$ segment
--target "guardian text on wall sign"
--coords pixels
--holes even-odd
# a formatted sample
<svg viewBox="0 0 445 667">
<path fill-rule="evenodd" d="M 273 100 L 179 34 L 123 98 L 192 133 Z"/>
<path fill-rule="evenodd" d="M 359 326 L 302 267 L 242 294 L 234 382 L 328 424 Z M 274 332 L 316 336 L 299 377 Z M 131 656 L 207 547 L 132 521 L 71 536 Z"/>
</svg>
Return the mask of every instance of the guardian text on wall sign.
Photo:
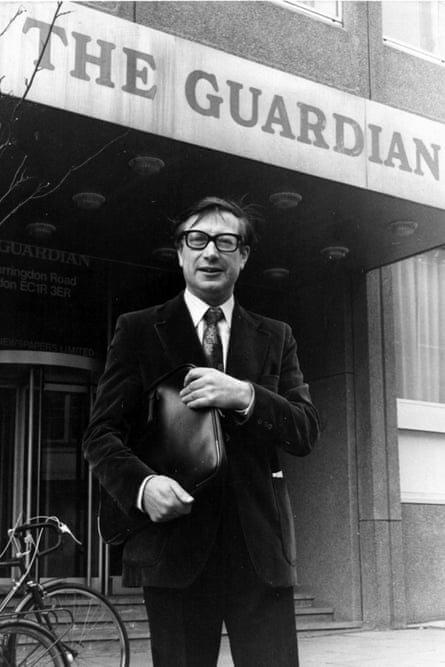
<svg viewBox="0 0 445 667">
<path fill-rule="evenodd" d="M 140 130 L 383 193 L 443 208 L 445 204 L 445 128 L 443 124 L 380 104 L 186 40 L 138 25 L 80 5 L 64 3 L 63 12 L 49 33 L 56 6 L 54 2 L 22 4 L 26 11 L 15 18 L 0 40 L 0 63 L 8 63 L 7 71 L 0 71 L 2 92 L 21 97 L 42 49 L 42 44 L 48 43 L 28 97 L 34 101 Z M 6 26 L 16 12 L 16 3 L 3 2 L 0 6 L 1 25 Z"/>
</svg>

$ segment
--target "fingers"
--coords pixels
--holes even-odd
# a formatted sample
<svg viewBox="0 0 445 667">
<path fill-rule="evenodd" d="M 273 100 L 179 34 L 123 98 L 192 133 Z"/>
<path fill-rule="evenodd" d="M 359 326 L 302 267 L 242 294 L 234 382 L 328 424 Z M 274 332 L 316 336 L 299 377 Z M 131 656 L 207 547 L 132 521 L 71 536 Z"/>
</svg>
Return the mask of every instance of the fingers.
<svg viewBox="0 0 445 667">
<path fill-rule="evenodd" d="M 171 520 L 190 513 L 191 511 L 194 498 L 174 480 L 166 476 L 158 475 L 151 478 L 147 483 L 144 490 L 143 499 L 143 506 L 153 522 L 163 522 Z"/>
<path fill-rule="evenodd" d="M 213 407 L 225 410 L 228 409 L 245 409 L 249 404 L 252 394 L 252 387 L 248 382 L 237 379 L 227 374 L 212 368 L 202 367 L 198 367 L 190 370 L 187 374 L 184 381 L 184 387 L 180 393 L 180 397 L 187 406 L 194 409 Z"/>
<path fill-rule="evenodd" d="M 186 505 L 190 505 L 193 503 L 194 499 L 186 490 L 181 487 L 179 483 L 172 479 L 171 482 L 171 488 L 173 492 L 176 496 L 178 500 L 182 503 Z"/>
<path fill-rule="evenodd" d="M 220 375 L 224 377 L 224 373 L 213 368 L 205 367 L 196 367 L 189 370 L 184 379 L 184 387 L 186 388 L 190 386 L 190 384 L 198 385 L 212 380 L 216 382 Z"/>
</svg>

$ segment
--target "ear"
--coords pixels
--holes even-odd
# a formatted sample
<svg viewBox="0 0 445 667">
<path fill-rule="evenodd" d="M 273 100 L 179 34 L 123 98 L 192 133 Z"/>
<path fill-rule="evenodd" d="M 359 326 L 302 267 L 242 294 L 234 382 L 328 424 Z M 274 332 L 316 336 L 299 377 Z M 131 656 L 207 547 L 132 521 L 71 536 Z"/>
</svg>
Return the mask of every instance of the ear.
<svg viewBox="0 0 445 667">
<path fill-rule="evenodd" d="M 177 254 L 179 266 L 182 268 L 183 266 L 183 262 L 182 253 L 183 247 L 181 244 L 177 249 Z"/>
<path fill-rule="evenodd" d="M 250 246 L 245 245 L 240 247 L 241 265 L 241 270 L 244 268 L 248 260 L 250 253 Z"/>
</svg>

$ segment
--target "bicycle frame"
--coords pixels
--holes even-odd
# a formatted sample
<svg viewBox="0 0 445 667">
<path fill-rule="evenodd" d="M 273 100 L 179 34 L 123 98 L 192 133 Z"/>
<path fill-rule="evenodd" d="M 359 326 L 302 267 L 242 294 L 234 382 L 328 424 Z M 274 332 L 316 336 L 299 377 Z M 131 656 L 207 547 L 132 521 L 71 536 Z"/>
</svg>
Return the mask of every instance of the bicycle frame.
<svg viewBox="0 0 445 667">
<path fill-rule="evenodd" d="M 54 640 L 54 644 L 65 661 L 71 664 L 78 659 L 97 659 L 90 647 L 84 640 L 87 635 L 94 644 L 94 631 L 96 626 L 88 626 L 87 634 L 83 634 L 87 624 L 93 617 L 99 625 L 107 623 L 113 630 L 112 635 L 108 635 L 108 639 L 114 642 L 113 659 L 118 660 L 120 667 L 128 667 L 130 646 L 125 626 L 110 601 L 88 587 L 80 584 L 71 584 L 60 578 L 54 578 L 42 584 L 31 575 L 31 570 L 38 559 L 59 548 L 62 541 L 62 535 L 67 532 L 74 540 L 78 542 L 67 526 L 54 517 L 37 517 L 26 524 L 18 525 L 8 531 L 9 541 L 0 558 L 10 546 L 12 553 L 12 558 L 0 561 L 1 565 L 19 568 L 19 575 L 17 579 L 12 578 L 12 586 L 0 603 L 0 620 L 5 618 L 5 611 L 19 591 L 25 593 L 11 614 L 18 622 L 26 616 L 30 616 L 39 627 L 44 627 Z M 40 548 L 44 529 L 52 529 L 56 534 L 56 541 L 45 549 Z M 61 602 L 54 604 L 60 590 L 62 596 Z M 79 621 L 79 609 L 83 618 Z M 36 540 L 33 536 L 33 530 L 37 535 Z M 65 605 L 64 594 L 68 595 Z M 88 608 L 87 615 L 83 611 Z"/>
</svg>

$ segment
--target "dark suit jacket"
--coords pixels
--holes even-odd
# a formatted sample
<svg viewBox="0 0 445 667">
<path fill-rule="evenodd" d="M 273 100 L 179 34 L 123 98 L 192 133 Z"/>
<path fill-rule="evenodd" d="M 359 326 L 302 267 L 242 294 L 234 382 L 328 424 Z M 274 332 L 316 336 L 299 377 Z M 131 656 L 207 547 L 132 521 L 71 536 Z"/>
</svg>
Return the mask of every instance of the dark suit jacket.
<svg viewBox="0 0 445 667">
<path fill-rule="evenodd" d="M 308 455 L 318 435 L 318 417 L 300 370 L 296 352 L 296 344 L 289 325 L 246 311 L 236 303 L 233 316 L 226 372 L 237 378 L 250 381 L 255 387 L 255 403 L 252 415 L 243 425 L 231 413 L 222 418 L 228 461 L 228 472 L 250 557 L 260 578 L 273 586 L 289 586 L 295 583 L 295 541 L 293 519 L 285 479 L 272 474 L 280 469 L 278 453 L 281 449 L 298 456 Z M 105 370 L 100 381 L 90 423 L 84 438 L 85 455 L 99 481 L 126 513 L 135 516 L 138 489 L 144 478 L 153 472 L 144 461 L 144 452 L 151 446 L 146 437 L 146 418 L 145 391 L 158 377 L 181 363 L 207 364 L 182 294 L 164 304 L 124 315 L 118 321 L 108 354 Z M 191 583 L 203 567 L 214 541 L 227 485 L 220 483 L 195 499 L 191 514 L 165 523 L 147 522 L 147 526 L 127 541 L 123 551 L 124 584 L 183 587 Z"/>
</svg>

